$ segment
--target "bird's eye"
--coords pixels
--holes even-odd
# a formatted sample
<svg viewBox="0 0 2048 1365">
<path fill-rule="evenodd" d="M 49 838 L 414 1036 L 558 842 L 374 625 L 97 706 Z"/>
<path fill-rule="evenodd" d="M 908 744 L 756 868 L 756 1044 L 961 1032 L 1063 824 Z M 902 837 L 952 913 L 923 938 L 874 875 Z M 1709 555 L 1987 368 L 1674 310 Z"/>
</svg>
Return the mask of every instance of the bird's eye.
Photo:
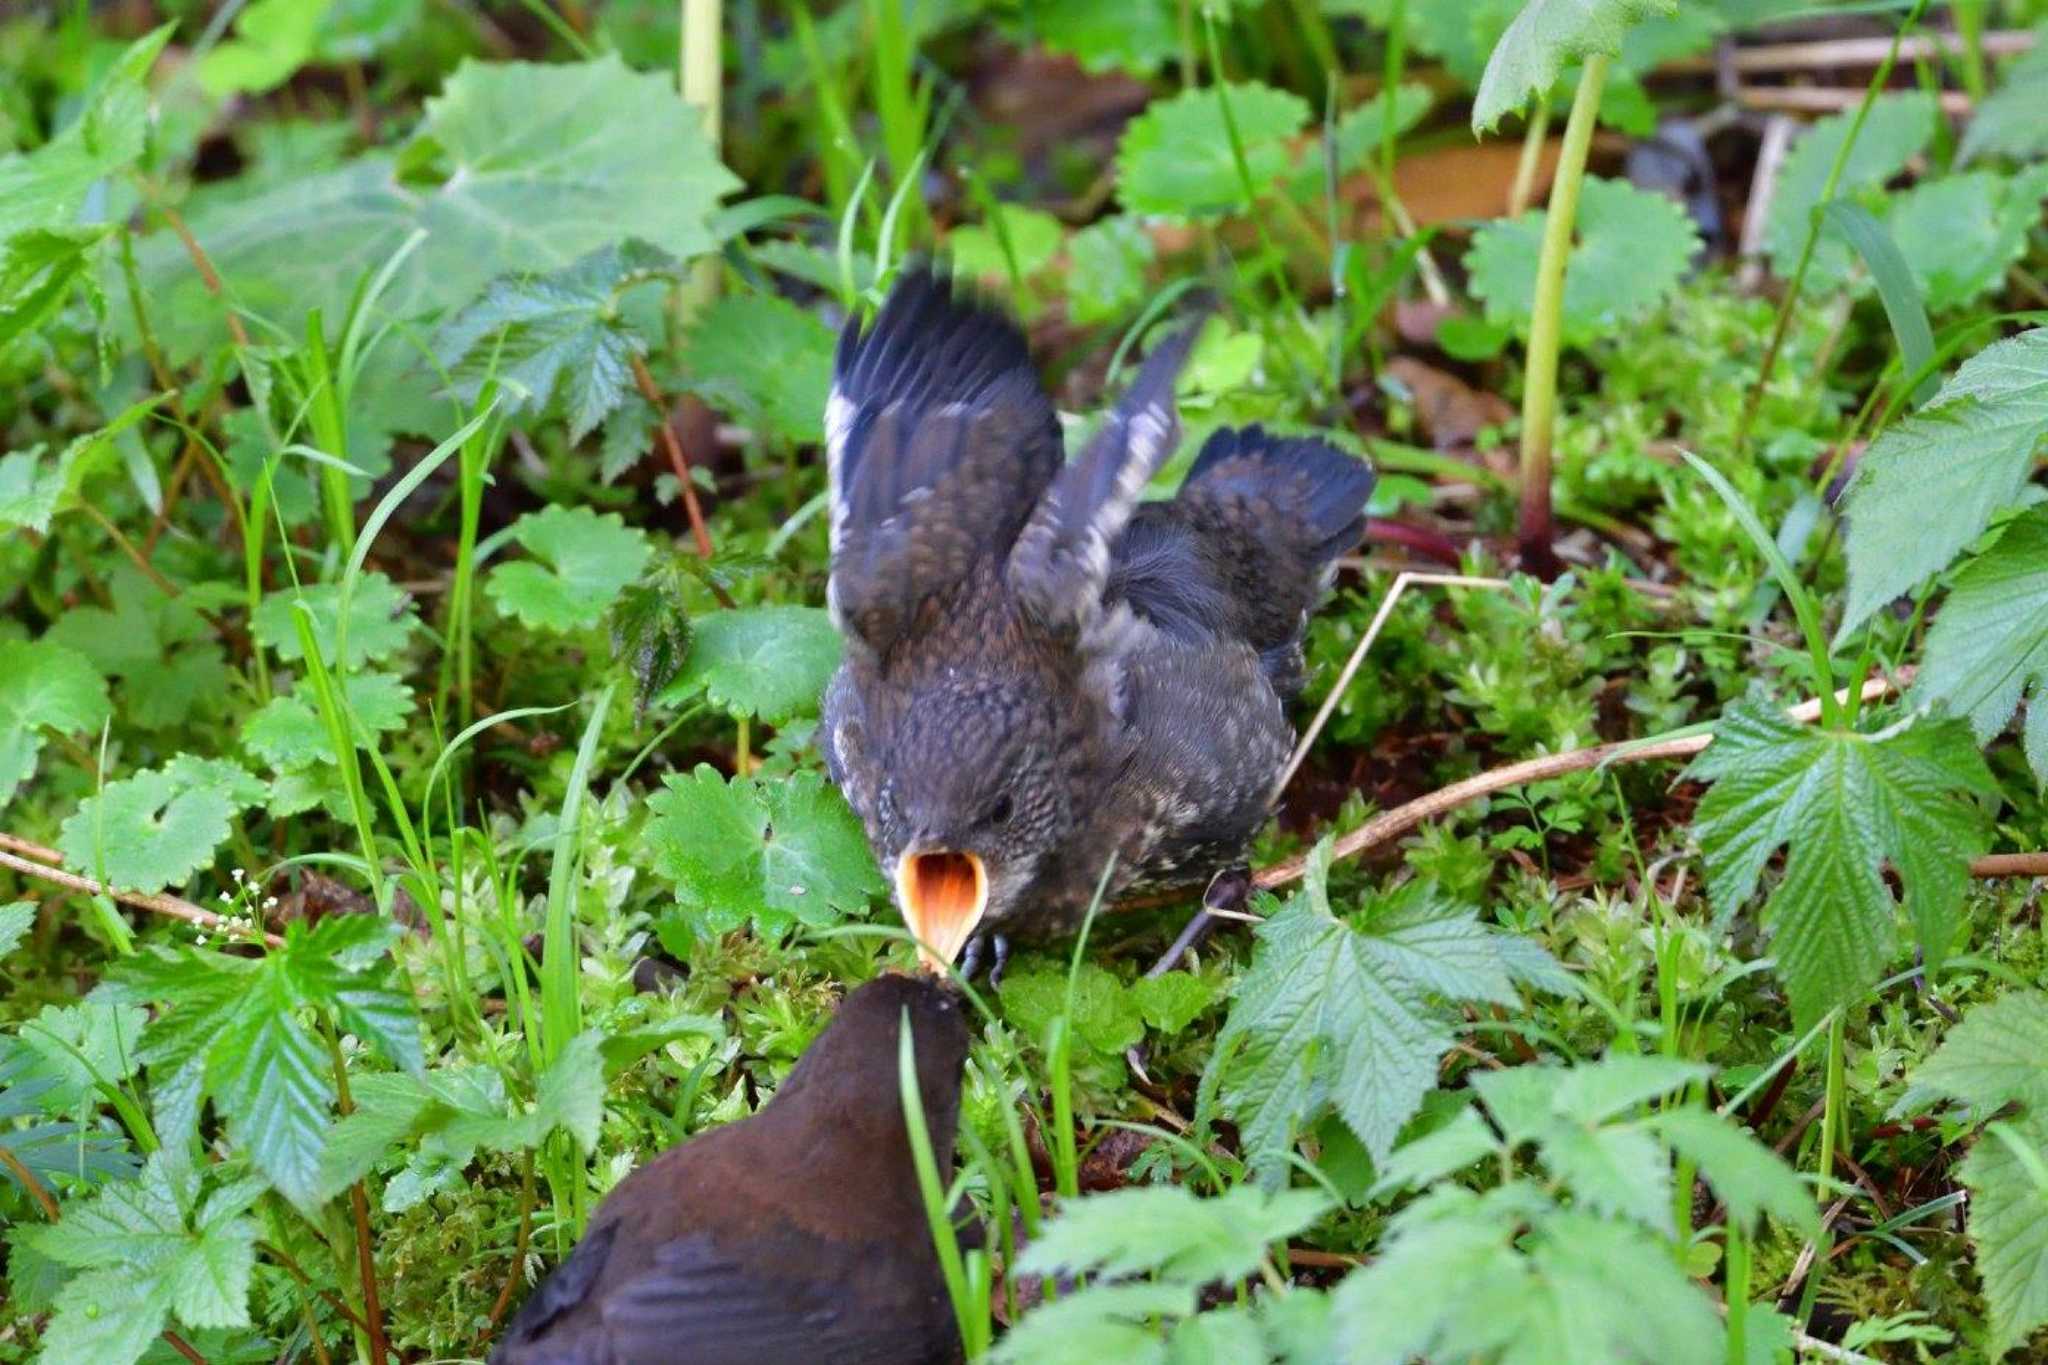
<svg viewBox="0 0 2048 1365">
<path fill-rule="evenodd" d="M 987 823 L 991 825 L 1001 825 L 1008 822 L 1013 812 L 1013 804 L 1010 795 L 1006 793 L 997 799 L 988 812 Z"/>
</svg>

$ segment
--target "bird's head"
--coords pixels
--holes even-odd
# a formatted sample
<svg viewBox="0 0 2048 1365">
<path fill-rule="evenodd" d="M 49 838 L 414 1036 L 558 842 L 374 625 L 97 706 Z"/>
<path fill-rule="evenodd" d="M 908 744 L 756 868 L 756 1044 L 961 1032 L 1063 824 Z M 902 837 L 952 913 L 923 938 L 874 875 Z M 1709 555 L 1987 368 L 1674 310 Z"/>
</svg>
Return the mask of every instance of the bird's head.
<svg viewBox="0 0 2048 1365">
<path fill-rule="evenodd" d="M 1029 682 L 949 671 L 919 688 L 902 709 L 879 765 L 884 773 L 873 840 L 925 965 L 938 970 L 953 961 L 979 927 L 1000 924 L 1016 910 L 1043 857 L 1066 838 L 1073 825 L 1074 787 L 1086 757 L 1074 714 L 1063 714 L 1059 695 L 1039 680 Z"/>
</svg>

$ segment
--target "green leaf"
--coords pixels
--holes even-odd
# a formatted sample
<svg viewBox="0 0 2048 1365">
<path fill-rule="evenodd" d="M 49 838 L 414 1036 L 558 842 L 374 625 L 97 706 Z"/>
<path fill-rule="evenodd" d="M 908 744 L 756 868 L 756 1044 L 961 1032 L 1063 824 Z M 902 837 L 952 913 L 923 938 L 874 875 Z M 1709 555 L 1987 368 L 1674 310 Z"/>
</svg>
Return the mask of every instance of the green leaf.
<svg viewBox="0 0 2048 1365">
<path fill-rule="evenodd" d="M 1151 74 L 1176 54 L 1179 39 L 1173 6 L 1168 0 L 1135 0 L 1115 6 L 1104 6 L 1097 0 L 1042 0 L 1019 11 L 1016 22 L 1026 35 L 1052 51 L 1074 57 L 1084 70 L 1094 73 Z"/>
<path fill-rule="evenodd" d="M 1638 189 L 1625 182 L 1589 177 L 1583 182 L 1575 229 L 1577 238 L 1568 259 L 1561 325 L 1565 342 L 1576 345 L 1615 333 L 1669 296 L 1683 278 L 1699 245 L 1697 229 L 1682 207 L 1664 195 Z M 1517 218 L 1490 222 L 1476 232 L 1465 260 L 1472 292 L 1484 301 L 1487 320 L 1526 336 L 1534 305 L 1534 288 L 1546 211 L 1536 209 Z"/>
<path fill-rule="evenodd" d="M 0 349 L 46 325 L 63 308 L 75 289 L 83 289 L 96 324 L 105 326 L 106 302 L 99 274 L 102 248 L 112 234 L 108 225 L 98 224 L 83 227 L 31 229 L 0 242 Z M 11 498 L 0 491 L 0 523 L 13 519 L 6 509 Z M 8 483 L 5 468 L 10 457 L 0 461 L 0 489 Z"/>
<path fill-rule="evenodd" d="M 1048 266 L 1059 252 L 1065 233 L 1060 220 L 1042 210 L 1014 204 L 997 204 L 996 209 L 1014 257 L 1018 278 L 1028 278 Z M 1010 280 L 1010 259 L 992 221 L 989 225 L 965 225 L 948 233 L 945 245 L 958 275 L 1004 285 Z"/>
<path fill-rule="evenodd" d="M 194 760 L 187 756 L 162 769 L 145 770 L 123 780 L 110 783 L 85 801 L 64 823 L 57 843 L 69 866 L 123 889 L 152 892 L 183 883 L 198 869 L 211 864 L 215 848 L 228 837 L 230 818 L 236 811 L 261 800 L 268 788 L 236 764 Z"/>
<path fill-rule="evenodd" d="M 237 17 L 234 39 L 221 42 L 199 62 L 197 73 L 201 87 L 216 98 L 239 92 L 260 94 L 280 86 L 313 57 L 316 38 L 332 0 L 254 0 Z"/>
<path fill-rule="evenodd" d="M 510 533 L 537 560 L 514 562 L 496 567 L 485 584 L 486 592 L 500 608 L 533 628 L 564 632 L 597 625 L 624 588 L 639 577 L 653 551 L 644 533 L 626 526 L 618 513 L 598 514 L 587 507 L 555 504 L 521 517 Z"/>
<path fill-rule="evenodd" d="M 0 957 L 4 957 L 16 949 L 34 926 L 36 915 L 36 905 L 31 901 L 15 901 L 0 905 Z"/>
<path fill-rule="evenodd" d="M 491 279 L 517 270 L 556 271 L 606 245 L 637 237 L 680 261 L 714 246 L 707 218 L 739 182 L 717 162 L 696 113 L 680 100 L 669 74 L 631 71 L 615 54 L 571 64 L 465 62 L 427 104 L 421 128 L 400 156 L 372 152 L 335 171 L 297 178 L 245 199 L 211 206 L 188 220 L 233 298 L 295 335 L 311 307 L 331 318 L 343 316 L 358 282 L 381 270 L 416 231 L 426 234 L 399 266 L 378 305 L 385 317 L 406 318 L 465 305 Z M 163 342 L 182 357 L 217 335 L 222 314 L 175 235 L 159 232 L 139 252 L 142 277 Z"/>
<path fill-rule="evenodd" d="M 1926 641 L 1923 665 L 1915 683 L 1916 695 L 1968 717 L 1979 743 L 1985 742 L 2009 722 L 2024 691 L 2029 695 L 2024 748 L 2037 777 L 2048 783 L 2048 507 L 2036 506 L 2010 522 L 1995 542 L 1958 571 Z"/>
<path fill-rule="evenodd" d="M 83 655 L 56 643 L 0 640 L 0 808 L 10 802 L 22 783 L 34 774 L 46 731 L 74 734 L 96 731 L 111 715 L 106 682 Z"/>
<path fill-rule="evenodd" d="M 1881 606 L 1942 568 L 1984 531 L 1996 513 L 2017 501 L 2048 429 L 2048 328 L 2038 328 L 1989 346 L 1966 362 L 1923 410 L 1885 430 L 1865 451 L 1846 496 L 1849 590 L 1838 638 L 1845 637 Z"/>
<path fill-rule="evenodd" d="M 1092 324 L 1125 316 L 1144 300 L 1148 272 L 1155 255 L 1152 237 L 1136 219 L 1126 215 L 1108 216 L 1074 233 L 1067 242 L 1068 267 L 1065 276 L 1069 315 L 1077 324 Z"/>
<path fill-rule="evenodd" d="M 1571 1188 L 1576 1203 L 1604 1215 L 1636 1221 L 1668 1237 L 1673 1235 L 1670 1164 L 1663 1148 L 1651 1134 L 1635 1127 L 1618 1126 L 1590 1128 L 1559 1122 L 1542 1138 L 1539 1149 L 1544 1165 Z"/>
<path fill-rule="evenodd" d="M 1875 282 L 1898 348 L 1902 371 L 1907 374 L 1921 373 L 1934 359 L 1934 344 L 1921 286 L 1888 230 L 1858 203 L 1839 199 L 1827 203 L 1823 211 L 1824 222 L 1851 241 Z"/>
<path fill-rule="evenodd" d="M 1129 989 L 1134 1003 L 1148 1026 L 1164 1034 L 1173 1035 L 1183 1032 L 1215 999 L 1216 988 L 1210 981 L 1183 971 L 1170 971 L 1155 977 L 1143 977 L 1132 983 Z"/>
<path fill-rule="evenodd" d="M 290 926 L 285 950 L 276 960 L 297 1002 L 330 1008 L 341 1028 L 374 1045 L 388 1060 L 415 1075 L 424 1069 L 422 1033 L 418 1009 L 411 992 L 398 983 L 394 966 L 385 953 L 405 932 L 396 922 L 371 915 L 328 915 L 309 934 L 298 922 Z"/>
<path fill-rule="evenodd" d="M 673 258 L 636 240 L 604 247 L 551 274 L 519 274 L 493 281 L 481 298 L 445 324 L 435 338 L 434 351 L 453 377 L 456 395 L 472 403 L 487 380 L 496 378 L 507 398 L 506 411 L 540 411 L 553 403 L 568 416 L 570 441 L 579 441 L 636 392 L 631 362 L 647 352 L 647 343 L 621 310 L 621 294 L 652 279 L 673 278 L 677 268 Z"/>
<path fill-rule="evenodd" d="M 643 833 L 654 872 L 675 883 L 678 906 L 714 932 L 728 932 L 751 920 L 765 933 L 781 933 L 794 921 L 814 927 L 830 926 L 886 891 L 859 823 L 841 796 L 813 772 L 767 782 L 747 778 L 728 783 L 707 764 L 690 774 L 667 775 L 664 790 L 647 799 L 651 816 Z"/>
<path fill-rule="evenodd" d="M 1658 1056 L 1614 1053 L 1596 1063 L 1576 1065 L 1562 1075 L 1542 1082 L 1551 1112 L 1582 1124 L 1595 1124 L 1616 1118 L 1655 1098 L 1667 1095 L 1683 1086 L 1706 1077 L 1710 1069 L 1702 1064 Z M 1474 1081 L 1491 1104 L 1500 1073 L 1490 1073 Z"/>
<path fill-rule="evenodd" d="M 146 84 L 147 75 L 176 25 L 166 24 L 122 50 L 88 96 L 78 117 L 32 153 L 0 155 L 0 240 L 31 228 L 73 227 L 95 182 L 119 172 L 143 154 L 147 130 L 149 94 Z"/>
<path fill-rule="evenodd" d="M 1891 200 L 1885 222 L 1926 297 L 1928 309 L 1939 312 L 1970 304 L 2002 284 L 2007 271 L 2025 252 L 2028 232 L 2040 220 L 2043 182 L 2038 174 L 2011 179 L 1981 171 L 1949 175 L 1915 185 Z"/>
<path fill-rule="evenodd" d="M 1471 123 L 1475 134 L 1491 131 L 1506 114 L 1519 110 L 1534 98 L 1547 98 L 1568 61 L 1598 54 L 1619 55 L 1627 28 L 1646 17 L 1673 14 L 1677 0 L 1529 0 L 1495 45 L 1475 94 Z"/>
<path fill-rule="evenodd" d="M 702 692 L 713 703 L 736 715 L 753 715 L 774 724 L 817 713 L 823 689 L 840 660 L 841 642 L 826 610 L 799 606 L 763 606 L 717 611 L 695 619 L 691 647 L 680 676 L 661 695 L 660 700 L 671 705 Z"/>
<path fill-rule="evenodd" d="M 1018 1269 L 1026 1274 L 1081 1273 L 1117 1278 L 1149 1274 L 1162 1282 L 1194 1287 L 1241 1278 L 1256 1270 L 1271 1243 L 1301 1231 L 1329 1209 L 1328 1198 L 1315 1190 L 1285 1190 L 1268 1193 L 1248 1184 L 1205 1199 L 1178 1185 L 1130 1187 L 1068 1201 L 1023 1252 Z"/>
<path fill-rule="evenodd" d="M 1135 1282 L 1091 1285 L 1083 1292 L 1063 1294 L 1032 1309 L 1016 1327 L 1003 1335 L 988 1359 L 995 1365 L 1081 1365 L 1085 1362 L 1115 1361 L 1122 1365 L 1166 1365 L 1168 1354 L 1149 1324 L 1158 1318 L 1189 1315 L 1195 1307 L 1195 1292 L 1180 1285 Z"/>
<path fill-rule="evenodd" d="M 1962 1021 L 1948 1031 L 1939 1048 L 1913 1073 L 1913 1088 L 1943 1095 L 1968 1105 L 1980 1117 L 1990 1117 L 2009 1102 L 2019 1102 L 2033 1115 L 2048 1116 L 2048 1019 L 2048 996 L 2036 991 L 2015 991 L 1971 1008 Z"/>
<path fill-rule="evenodd" d="M 111 467 L 116 450 L 114 439 L 143 419 L 162 401 L 163 395 L 151 395 L 135 402 L 102 428 L 75 437 L 55 459 L 45 464 L 41 445 L 0 458 L 0 530 L 22 527 L 46 533 L 54 516 L 77 505 L 87 479 Z"/>
<path fill-rule="evenodd" d="M 298 1001 L 279 963 L 273 958 L 244 994 L 238 1007 L 206 1051 L 205 1085 L 226 1120 L 229 1139 L 302 1212 L 320 1204 L 320 1159 L 331 1117 L 330 1059 L 311 1031 L 296 1018 Z"/>
<path fill-rule="evenodd" d="M 2033 46 L 2004 67 L 1997 89 L 1977 105 L 1957 150 L 1957 164 L 1965 164 L 1985 156 L 2000 156 L 2023 162 L 2048 153 L 2048 121 L 2042 114 L 2048 107 L 2048 24 L 2035 28 Z"/>
<path fill-rule="evenodd" d="M 1994 1360 L 2022 1343 L 2048 1320 L 2048 1192 L 2017 1153 L 1995 1133 L 1980 1134 L 1958 1172 L 1971 1194 L 1968 1227 L 1991 1316 L 1990 1348 Z M 2048 1161 L 2048 1114 L 2035 1112 L 2003 1125 L 2010 1139 L 2033 1153 L 2036 1165 Z"/>
<path fill-rule="evenodd" d="M 370 571 L 359 576 L 349 603 L 345 663 L 350 671 L 393 654 L 403 648 L 419 624 L 409 596 L 381 572 Z M 263 599 L 250 619 L 255 639 L 288 662 L 303 658 L 303 651 L 293 619 L 295 604 L 302 601 L 311 616 L 314 636 L 320 643 L 324 662 L 334 667 L 340 619 L 340 585 L 318 584 L 271 593 Z"/>
<path fill-rule="evenodd" d="M 1251 206 L 1245 178 L 1240 175 L 1224 115 L 1226 99 L 1243 148 L 1252 194 L 1280 182 L 1294 164 L 1289 143 L 1310 119 L 1309 105 L 1297 96 L 1253 81 L 1185 90 L 1170 99 L 1155 100 L 1125 126 L 1117 153 L 1118 197 L 1126 212 L 1177 217 L 1218 217 L 1247 211 Z"/>
<path fill-rule="evenodd" d="M 1142 1040 L 1145 1023 L 1132 986 L 1101 965 L 1084 961 L 1075 973 L 1069 1010 L 1068 971 L 1063 963 L 1047 959 L 1028 964 L 1005 975 L 1000 1002 L 1003 1017 L 1018 1033 L 1042 1047 L 1047 1044 L 1054 1020 L 1067 1016 L 1071 1037 L 1081 1054 L 1091 1053 L 1100 1059 L 1121 1061 L 1124 1050 Z"/>
<path fill-rule="evenodd" d="M 703 312 L 685 344 L 684 365 L 691 386 L 713 401 L 760 422 L 765 433 L 787 443 L 812 443 L 823 439 L 823 412 L 830 388 L 833 347 L 832 333 L 818 318 L 779 297 L 763 293 L 725 295 Z"/>
<path fill-rule="evenodd" d="M 1202 1083 L 1204 1097 L 1220 1093 L 1224 1107 L 1238 1117 L 1244 1149 L 1256 1165 L 1270 1171 L 1297 1131 L 1332 1105 L 1377 1161 L 1383 1160 L 1435 1081 L 1438 1062 L 1454 1041 L 1441 1000 L 1519 1002 L 1489 930 L 1473 909 L 1451 903 L 1432 887 L 1414 882 L 1371 907 L 1357 929 L 1332 915 L 1327 898 L 1327 844 L 1312 856 L 1303 890 L 1259 926 L 1253 965 L 1241 981 Z"/>
<path fill-rule="evenodd" d="M 160 1286 L 156 1293 L 137 1293 L 135 1273 L 124 1268 L 87 1271 L 66 1283 L 42 1339 L 38 1365 L 126 1365 L 141 1358 L 162 1331 L 170 1310 L 166 1293 Z"/>
<path fill-rule="evenodd" d="M 1782 165 L 1766 214 L 1764 238 L 1776 274 L 1788 280 L 1794 272 L 1830 171 L 1855 119 L 1853 110 L 1819 120 L 1796 140 Z M 1874 101 L 1835 186 L 1836 197 L 1851 197 L 1878 188 L 1900 172 L 1932 139 L 1937 111 L 1932 97 L 1920 91 L 1881 95 Z M 1810 262 L 1807 289 L 1836 289 L 1848 278 L 1851 262 L 1848 245 L 1838 237 L 1822 234 Z"/>
<path fill-rule="evenodd" d="M 1413 127 L 1434 107 L 1435 97 L 1428 85 L 1420 82 L 1405 82 L 1395 88 L 1391 102 L 1382 94 L 1349 110 L 1338 119 L 1334 133 L 1340 174 L 1354 173 L 1367 165 L 1379 156 L 1387 126 L 1390 121 L 1396 138 Z M 1305 174 L 1312 170 L 1314 178 L 1313 192 L 1321 193 L 1324 170 L 1321 157 L 1317 157 L 1312 167 L 1304 167 Z"/>
<path fill-rule="evenodd" d="M 1793 1230 L 1810 1237 L 1817 1229 L 1817 1215 L 1811 1190 L 1782 1158 L 1748 1131 L 1704 1109 L 1682 1108 L 1666 1111 L 1651 1121 L 1657 1133 L 1681 1156 L 1692 1161 L 1729 1210 L 1734 1221 L 1753 1230 L 1760 1215 L 1766 1213 Z"/>
<path fill-rule="evenodd" d="M 134 1075 L 138 1066 L 137 1046 L 147 1016 L 140 1007 L 121 1003 L 100 993 L 71 1006 L 45 1006 L 34 1018 L 21 1024 L 18 1037 L 28 1057 L 17 1057 L 25 1064 L 22 1078 L 48 1082 L 52 1087 L 41 1096 L 46 1109 L 69 1109 L 105 1098 L 99 1086 L 119 1086 Z"/>
<path fill-rule="evenodd" d="M 1709 890 L 1718 914 L 1726 918 L 1752 897 L 1766 862 L 1780 846 L 1787 848 L 1784 877 L 1764 907 L 1774 954 L 1790 994 L 1798 1027 L 1806 1028 L 1832 1007 L 1852 1002 L 1878 980 L 1895 955 L 1895 902 L 1883 876 L 1888 863 L 1904 885 L 1906 906 L 1930 968 L 1950 949 L 1971 860 L 1988 842 L 1987 818 L 1975 799 L 1998 791 L 1962 721 L 1916 718 L 1876 736 L 1799 726 L 1765 703 L 1731 705 L 1715 728 L 1715 740 L 1690 766 L 1687 774 L 1715 783 L 1697 807 L 1694 829 L 1705 856 Z"/>
</svg>

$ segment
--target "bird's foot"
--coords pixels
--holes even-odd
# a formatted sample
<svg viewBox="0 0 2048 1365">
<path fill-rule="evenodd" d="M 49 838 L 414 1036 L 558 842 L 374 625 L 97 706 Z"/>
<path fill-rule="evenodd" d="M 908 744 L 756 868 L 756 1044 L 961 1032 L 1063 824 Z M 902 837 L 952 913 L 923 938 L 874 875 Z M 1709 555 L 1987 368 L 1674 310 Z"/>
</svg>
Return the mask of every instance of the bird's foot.
<svg viewBox="0 0 2048 1365">
<path fill-rule="evenodd" d="M 1207 936 L 1218 919 L 1218 912 L 1227 917 L 1239 913 L 1247 902 L 1252 888 L 1251 872 L 1247 866 L 1239 865 L 1219 871 L 1212 879 L 1203 895 L 1203 908 L 1192 917 L 1171 946 L 1146 972 L 1147 977 L 1162 976 Z"/>
<path fill-rule="evenodd" d="M 960 972 L 963 980 L 970 982 L 979 974 L 985 956 L 990 958 L 988 982 L 990 990 L 999 990 L 1010 953 L 1010 942 L 1005 935 L 982 933 L 970 939 L 960 959 Z"/>
</svg>

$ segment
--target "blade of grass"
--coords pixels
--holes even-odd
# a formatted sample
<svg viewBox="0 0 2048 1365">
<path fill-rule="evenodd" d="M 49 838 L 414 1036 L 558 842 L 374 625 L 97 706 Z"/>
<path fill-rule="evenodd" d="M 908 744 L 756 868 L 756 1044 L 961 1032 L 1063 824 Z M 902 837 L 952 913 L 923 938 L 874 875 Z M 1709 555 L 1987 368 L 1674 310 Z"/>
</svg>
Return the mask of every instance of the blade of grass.
<svg viewBox="0 0 2048 1365">
<path fill-rule="evenodd" d="M 1874 280 L 1898 348 L 1903 371 L 1910 375 L 1928 370 L 1934 354 L 1934 339 L 1917 282 L 1900 251 L 1882 224 L 1861 205 L 1844 199 L 1827 203 L 1822 214 L 1824 221 L 1835 226 L 1859 253 Z M 1924 403 L 1936 389 L 1930 372 L 1920 380 L 1913 399 Z"/>
</svg>

